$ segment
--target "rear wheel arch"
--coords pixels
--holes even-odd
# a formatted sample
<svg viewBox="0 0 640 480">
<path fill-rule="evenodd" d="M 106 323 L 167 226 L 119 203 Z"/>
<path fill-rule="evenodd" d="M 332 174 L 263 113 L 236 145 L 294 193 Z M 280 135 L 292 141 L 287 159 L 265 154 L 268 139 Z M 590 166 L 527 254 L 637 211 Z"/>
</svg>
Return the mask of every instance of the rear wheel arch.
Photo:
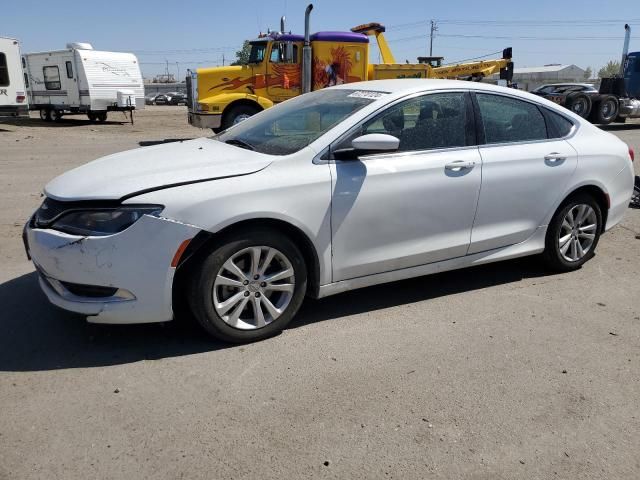
<svg viewBox="0 0 640 480">
<path fill-rule="evenodd" d="M 610 208 L 610 200 L 608 195 L 598 186 L 590 184 L 591 185 L 584 185 L 577 188 L 565 196 L 554 212 L 554 214 L 564 206 L 571 199 L 582 194 L 586 194 L 594 198 L 599 205 L 602 216 L 602 225 L 601 230 L 604 232 L 607 220 L 609 208 Z"/>
<path fill-rule="evenodd" d="M 174 311 L 184 309 L 185 303 L 185 289 L 189 283 L 189 279 L 196 265 L 205 258 L 208 253 L 212 250 L 224 244 L 226 239 L 244 231 L 248 232 L 258 230 L 270 230 L 284 235 L 295 243 L 303 256 L 307 270 L 308 280 L 307 295 L 317 298 L 319 292 L 320 276 L 320 264 L 317 252 L 310 238 L 299 228 L 285 221 L 271 218 L 258 218 L 246 220 L 230 225 L 215 233 L 202 230 L 192 241 L 183 254 L 180 262 L 177 267 L 173 284 L 173 295 Z"/>
</svg>

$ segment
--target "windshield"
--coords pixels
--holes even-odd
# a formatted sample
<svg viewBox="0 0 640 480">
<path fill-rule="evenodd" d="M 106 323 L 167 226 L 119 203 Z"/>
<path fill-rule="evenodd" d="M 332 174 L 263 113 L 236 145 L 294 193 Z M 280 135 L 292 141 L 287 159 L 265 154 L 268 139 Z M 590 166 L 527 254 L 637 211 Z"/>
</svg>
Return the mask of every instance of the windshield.
<svg viewBox="0 0 640 480">
<path fill-rule="evenodd" d="M 287 155 L 297 152 L 311 143 L 339 123 L 376 99 L 383 94 L 378 92 L 364 92 L 372 95 L 364 95 L 359 91 L 340 89 L 325 89 L 296 97 L 250 118 L 223 132 L 214 138 L 220 141 L 266 154 L 277 155 Z"/>
<path fill-rule="evenodd" d="M 248 63 L 260 63 L 264 60 L 267 43 L 266 41 L 261 41 L 259 42 L 251 43 L 251 48 Z"/>
</svg>

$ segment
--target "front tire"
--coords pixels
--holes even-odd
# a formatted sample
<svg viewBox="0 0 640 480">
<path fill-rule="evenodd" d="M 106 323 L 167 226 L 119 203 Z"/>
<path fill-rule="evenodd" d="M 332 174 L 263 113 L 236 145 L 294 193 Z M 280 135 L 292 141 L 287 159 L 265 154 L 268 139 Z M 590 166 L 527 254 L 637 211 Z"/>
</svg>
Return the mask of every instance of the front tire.
<svg viewBox="0 0 640 480">
<path fill-rule="evenodd" d="M 233 343 L 244 343 L 264 339 L 279 333 L 293 318 L 303 301 L 307 284 L 307 271 L 303 256 L 293 242 L 278 232 L 267 229 L 262 229 L 235 233 L 221 240 L 193 271 L 188 296 L 189 305 L 195 317 L 208 333 L 221 340 Z"/>
<path fill-rule="evenodd" d="M 233 106 L 224 112 L 222 120 L 221 129 L 225 130 L 230 127 L 243 121 L 261 111 L 256 107 L 249 105 L 244 105 L 242 104 L 240 105 Z"/>
<path fill-rule="evenodd" d="M 555 214 L 548 227 L 543 258 L 546 264 L 550 269 L 561 272 L 576 270 L 593 257 L 602 231 L 602 213 L 598 202 L 591 196 L 587 194 L 579 194 L 566 200 Z"/>
</svg>

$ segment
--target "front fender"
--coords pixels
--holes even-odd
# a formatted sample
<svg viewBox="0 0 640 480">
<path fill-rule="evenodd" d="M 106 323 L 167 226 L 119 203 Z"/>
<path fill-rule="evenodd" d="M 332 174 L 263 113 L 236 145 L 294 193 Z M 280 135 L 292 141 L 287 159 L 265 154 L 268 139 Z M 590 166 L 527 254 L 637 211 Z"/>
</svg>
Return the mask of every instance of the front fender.
<svg viewBox="0 0 640 480">
<path fill-rule="evenodd" d="M 237 101 L 248 101 L 256 103 L 261 109 L 266 109 L 271 107 L 275 104 L 269 98 L 249 93 L 223 93 L 199 99 L 199 103 L 208 105 L 209 107 L 208 111 L 215 113 L 222 113 L 231 104 Z"/>
</svg>

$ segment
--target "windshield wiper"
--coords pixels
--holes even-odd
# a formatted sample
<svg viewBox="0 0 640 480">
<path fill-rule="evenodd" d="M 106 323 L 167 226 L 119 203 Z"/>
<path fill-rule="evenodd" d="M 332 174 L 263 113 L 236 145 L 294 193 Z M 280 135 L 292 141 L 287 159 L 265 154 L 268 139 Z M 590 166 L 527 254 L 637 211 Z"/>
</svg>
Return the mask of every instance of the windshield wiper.
<svg viewBox="0 0 640 480">
<path fill-rule="evenodd" d="M 230 139 L 225 141 L 226 144 L 228 144 L 240 147 L 246 149 L 254 151 L 255 149 L 256 148 L 247 142 L 239 139 Z"/>
</svg>

